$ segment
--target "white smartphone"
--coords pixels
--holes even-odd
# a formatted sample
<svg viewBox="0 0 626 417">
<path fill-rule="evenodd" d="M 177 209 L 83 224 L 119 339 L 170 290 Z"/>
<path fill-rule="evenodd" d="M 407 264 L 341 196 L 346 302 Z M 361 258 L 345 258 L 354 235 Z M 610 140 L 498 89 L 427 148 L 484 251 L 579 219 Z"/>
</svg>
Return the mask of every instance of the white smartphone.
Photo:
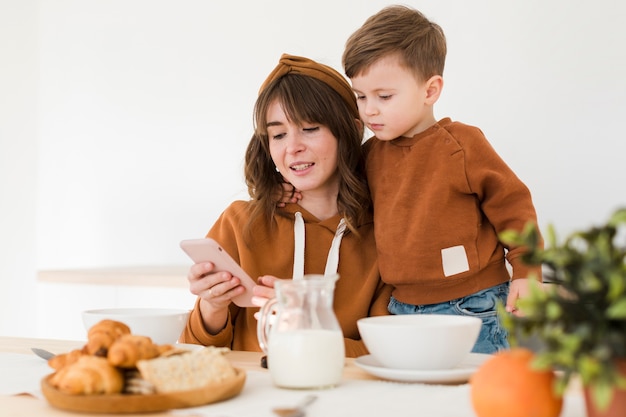
<svg viewBox="0 0 626 417">
<path fill-rule="evenodd" d="M 195 263 L 206 262 L 212 262 L 215 266 L 214 272 L 218 272 L 225 271 L 240 279 L 242 285 L 245 289 L 244 293 L 232 299 L 235 304 L 241 307 L 255 307 L 251 300 L 252 296 L 252 287 L 257 284 L 224 249 L 214 239 L 208 238 L 201 239 L 190 239 L 181 241 L 180 246 Z"/>
</svg>

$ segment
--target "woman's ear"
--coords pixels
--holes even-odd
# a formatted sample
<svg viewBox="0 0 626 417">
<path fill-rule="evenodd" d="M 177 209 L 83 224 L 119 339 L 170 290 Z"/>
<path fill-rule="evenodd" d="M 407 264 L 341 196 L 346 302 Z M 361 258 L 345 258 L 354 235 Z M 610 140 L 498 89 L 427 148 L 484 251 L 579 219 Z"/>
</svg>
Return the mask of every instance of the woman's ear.
<svg viewBox="0 0 626 417">
<path fill-rule="evenodd" d="M 426 88 L 425 87 L 426 92 L 425 103 L 431 105 L 432 105 L 437 101 L 440 96 L 443 86 L 443 79 L 441 75 L 436 75 L 428 79 L 425 84 Z"/>
</svg>

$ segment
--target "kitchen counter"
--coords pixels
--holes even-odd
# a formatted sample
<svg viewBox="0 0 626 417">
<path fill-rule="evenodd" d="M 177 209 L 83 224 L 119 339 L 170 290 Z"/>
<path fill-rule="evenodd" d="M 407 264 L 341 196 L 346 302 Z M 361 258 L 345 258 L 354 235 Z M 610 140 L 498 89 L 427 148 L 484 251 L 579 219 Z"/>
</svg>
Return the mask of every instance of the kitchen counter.
<svg viewBox="0 0 626 417">
<path fill-rule="evenodd" d="M 48 283 L 84 284 L 103 285 L 126 286 L 145 286 L 164 287 L 187 288 L 188 284 L 186 277 L 190 265 L 185 266 L 137 266 L 82 269 L 52 270 L 43 270 L 38 272 L 38 282 Z"/>
</svg>

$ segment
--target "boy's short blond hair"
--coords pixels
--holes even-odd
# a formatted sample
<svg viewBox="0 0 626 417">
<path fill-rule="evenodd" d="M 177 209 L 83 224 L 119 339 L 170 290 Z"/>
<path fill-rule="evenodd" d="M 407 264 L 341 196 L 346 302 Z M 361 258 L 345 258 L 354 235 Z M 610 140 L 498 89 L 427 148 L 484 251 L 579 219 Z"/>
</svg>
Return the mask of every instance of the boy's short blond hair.
<svg viewBox="0 0 626 417">
<path fill-rule="evenodd" d="M 407 6 L 395 5 L 386 7 L 366 20 L 364 24 L 352 34 L 347 41 L 342 61 L 345 73 L 350 78 L 366 72 L 372 64 L 384 57 L 395 54 L 399 57 L 401 64 L 413 72 L 419 81 L 424 81 L 435 75 L 443 75 L 447 48 L 445 36 L 440 26 L 427 19 L 421 12 Z"/>
</svg>

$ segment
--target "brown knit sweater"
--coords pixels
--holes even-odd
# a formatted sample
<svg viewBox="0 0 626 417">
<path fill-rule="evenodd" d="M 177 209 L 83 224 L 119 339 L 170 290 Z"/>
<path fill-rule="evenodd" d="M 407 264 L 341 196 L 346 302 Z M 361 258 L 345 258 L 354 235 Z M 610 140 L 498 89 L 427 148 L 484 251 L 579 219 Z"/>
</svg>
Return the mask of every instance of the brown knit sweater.
<svg viewBox="0 0 626 417">
<path fill-rule="evenodd" d="M 254 279 L 262 275 L 273 275 L 279 278 L 291 278 L 293 272 L 294 250 L 294 213 L 299 210 L 303 216 L 306 234 L 305 253 L 305 273 L 323 274 L 332 240 L 340 220 L 339 215 L 322 222 L 296 204 L 288 204 L 281 214 L 275 216 L 275 229 L 270 229 L 266 222 L 256 222 L 252 231 L 253 240 L 248 239 L 244 227 L 249 217 L 250 202 L 238 201 L 231 204 L 223 213 L 207 235 L 217 240 L 221 245 L 242 267 Z M 354 234 L 346 233 L 341 241 L 338 272 L 340 277 L 336 284 L 334 296 L 334 310 L 345 337 L 346 356 L 352 357 L 368 354 L 361 340 L 356 323 L 357 319 L 371 315 L 386 315 L 391 288 L 380 280 L 375 246 L 373 225 L 371 221 L 358 228 L 362 238 L 357 238 Z M 181 342 L 230 347 L 235 350 L 260 351 L 256 331 L 257 321 L 253 315 L 259 308 L 240 308 L 231 303 L 229 320 L 226 327 L 217 335 L 211 335 L 204 328 L 197 302 L 181 338 Z"/>
<path fill-rule="evenodd" d="M 505 248 L 498 238 L 499 233 L 508 229 L 521 230 L 528 221 L 537 222 L 536 215 L 529 190 L 498 155 L 478 128 L 451 121 L 447 117 L 414 137 L 383 141 L 373 138 L 365 144 L 367 152 L 367 175 L 374 204 L 374 219 L 379 265 L 383 280 L 396 287 L 393 294 L 401 302 L 416 305 L 438 303 L 458 298 L 507 281 L 511 277 L 505 265 L 505 254 L 512 267 L 512 279 L 529 277 L 529 269 L 521 261 L 522 247 Z"/>
</svg>

